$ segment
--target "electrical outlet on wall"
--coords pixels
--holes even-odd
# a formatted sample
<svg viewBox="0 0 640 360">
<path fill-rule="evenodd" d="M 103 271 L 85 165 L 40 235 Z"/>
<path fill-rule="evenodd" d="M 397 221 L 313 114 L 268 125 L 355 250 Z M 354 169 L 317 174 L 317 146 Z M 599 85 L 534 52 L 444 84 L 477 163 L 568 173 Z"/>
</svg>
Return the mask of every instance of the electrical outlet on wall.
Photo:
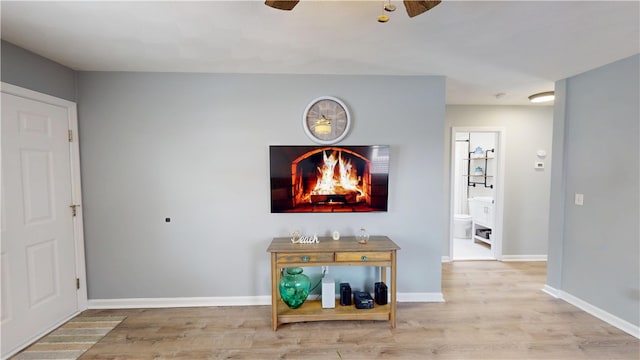
<svg viewBox="0 0 640 360">
<path fill-rule="evenodd" d="M 584 195 L 582 194 L 577 193 L 576 192 L 574 201 L 575 205 L 582 206 L 584 203 Z"/>
</svg>

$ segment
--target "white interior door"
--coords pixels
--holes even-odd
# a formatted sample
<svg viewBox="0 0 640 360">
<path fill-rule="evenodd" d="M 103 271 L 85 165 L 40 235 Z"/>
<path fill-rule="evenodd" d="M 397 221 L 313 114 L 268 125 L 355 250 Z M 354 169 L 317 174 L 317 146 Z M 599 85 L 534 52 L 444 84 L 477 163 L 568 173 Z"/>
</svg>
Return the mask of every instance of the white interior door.
<svg viewBox="0 0 640 360">
<path fill-rule="evenodd" d="M 2 93 L 2 178 L 1 195 L 2 216 L 1 269 L 1 341 L 3 357 L 30 342 L 78 311 L 76 256 L 73 215 L 70 206 L 73 200 L 70 149 L 68 134 L 69 124 L 68 108 L 53 105 L 9 94 Z"/>
</svg>

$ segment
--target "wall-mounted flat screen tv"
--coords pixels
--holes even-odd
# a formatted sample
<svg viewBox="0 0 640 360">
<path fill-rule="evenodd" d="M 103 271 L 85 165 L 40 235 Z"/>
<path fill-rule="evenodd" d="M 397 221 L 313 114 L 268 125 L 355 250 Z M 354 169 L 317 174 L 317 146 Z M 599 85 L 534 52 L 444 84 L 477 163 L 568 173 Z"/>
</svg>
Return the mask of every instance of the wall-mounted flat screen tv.
<svg viewBox="0 0 640 360">
<path fill-rule="evenodd" d="M 373 145 L 369 146 L 270 146 L 271 213 L 381 212 L 387 211 L 388 205 L 389 156 L 391 148 L 387 145 Z"/>
</svg>

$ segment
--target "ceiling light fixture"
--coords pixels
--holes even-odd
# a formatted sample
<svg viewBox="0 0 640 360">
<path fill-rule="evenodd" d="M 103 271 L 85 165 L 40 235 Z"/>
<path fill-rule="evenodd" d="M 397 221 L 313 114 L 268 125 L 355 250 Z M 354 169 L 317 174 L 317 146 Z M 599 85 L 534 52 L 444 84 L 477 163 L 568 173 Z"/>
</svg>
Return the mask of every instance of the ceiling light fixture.
<svg viewBox="0 0 640 360">
<path fill-rule="evenodd" d="M 534 94 L 528 97 L 531 103 L 539 103 L 552 101 L 556 98 L 555 97 L 554 91 L 546 91 L 548 92 L 543 92 Z"/>
<path fill-rule="evenodd" d="M 403 0 L 404 6 L 407 12 L 408 16 L 412 18 L 429 10 L 441 3 L 441 0 Z M 290 11 L 298 4 L 299 0 L 266 0 L 264 5 L 281 10 Z M 383 0 L 383 7 L 385 11 L 392 12 L 396 9 L 395 5 L 391 3 L 391 0 Z M 378 21 L 383 22 L 388 22 L 389 16 L 383 14 L 378 17 Z"/>
<path fill-rule="evenodd" d="M 390 2 L 392 1 L 390 0 L 388 0 L 384 5 L 383 7 L 385 11 L 392 12 L 396 10 L 396 6 Z"/>
<path fill-rule="evenodd" d="M 383 13 L 377 17 L 378 22 L 385 23 L 389 21 L 390 17 L 384 13 L 386 12 L 392 12 L 396 10 L 396 6 L 390 2 L 392 1 L 390 0 L 383 1 Z"/>
<path fill-rule="evenodd" d="M 385 23 L 389 21 L 389 16 L 385 14 L 385 10 L 387 12 L 391 12 L 395 10 L 395 6 L 393 4 L 392 5 L 390 0 L 387 0 L 387 2 L 383 1 L 383 10 L 382 14 L 377 17 L 377 21 L 381 23 Z"/>
</svg>

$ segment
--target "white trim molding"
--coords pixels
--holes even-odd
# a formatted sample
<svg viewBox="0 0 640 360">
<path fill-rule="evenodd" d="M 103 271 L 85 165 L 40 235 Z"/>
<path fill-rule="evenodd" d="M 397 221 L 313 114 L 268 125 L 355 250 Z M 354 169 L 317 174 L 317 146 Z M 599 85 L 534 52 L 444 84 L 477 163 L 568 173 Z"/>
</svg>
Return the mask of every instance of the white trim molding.
<svg viewBox="0 0 640 360">
<path fill-rule="evenodd" d="M 506 262 L 530 262 L 547 261 L 547 255 L 502 255 L 501 261 Z"/>
<path fill-rule="evenodd" d="M 88 309 L 119 309 L 142 308 L 161 308 L 184 307 L 236 306 L 248 306 L 271 305 L 271 296 L 266 295 L 262 296 L 219 297 L 189 297 L 167 298 L 138 298 L 116 299 L 94 299 L 88 300 Z M 398 293 L 398 302 L 443 302 L 445 301 L 442 293 Z M 320 299 L 319 295 L 310 295 L 309 300 Z"/>
<path fill-rule="evenodd" d="M 448 256 L 442 256 L 441 261 L 443 263 L 445 263 L 452 262 L 451 258 Z"/>
<path fill-rule="evenodd" d="M 116 309 L 139 308 L 160 308 L 183 307 L 197 307 L 220 306 L 242 306 L 271 305 L 271 296 L 245 296 L 243 297 L 189 297 L 167 298 L 136 298 L 114 299 L 91 299 L 88 301 L 89 309 Z"/>
<path fill-rule="evenodd" d="M 550 286 L 545 284 L 542 290 L 544 292 L 555 298 L 561 299 L 562 300 L 615 327 L 639 339 L 640 339 L 640 327 L 633 324 L 591 304 L 575 296 L 561 290 L 556 289 Z"/>
<path fill-rule="evenodd" d="M 400 302 L 446 302 L 442 293 L 438 292 L 439 293 L 397 293 L 397 301 Z"/>
<path fill-rule="evenodd" d="M 549 286 L 550 285 L 545 284 L 542 290 L 544 292 L 555 298 L 560 298 L 560 295 L 558 291 L 554 288 Z"/>
</svg>

